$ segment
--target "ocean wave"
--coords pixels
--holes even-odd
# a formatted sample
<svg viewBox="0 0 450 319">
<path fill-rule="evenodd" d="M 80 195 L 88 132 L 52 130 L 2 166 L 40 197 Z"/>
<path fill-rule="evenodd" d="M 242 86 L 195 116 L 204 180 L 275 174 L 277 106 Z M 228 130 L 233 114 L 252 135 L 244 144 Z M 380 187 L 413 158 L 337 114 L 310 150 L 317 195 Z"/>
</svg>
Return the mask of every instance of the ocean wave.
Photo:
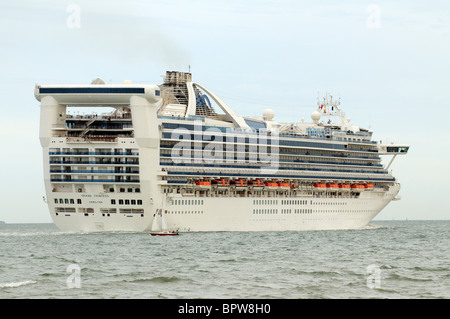
<svg viewBox="0 0 450 319">
<path fill-rule="evenodd" d="M 408 275 L 399 274 L 395 273 L 393 273 L 389 275 L 387 279 L 392 280 L 406 281 L 423 282 L 433 282 L 433 279 L 431 278 L 425 278 L 415 277 Z"/>
<path fill-rule="evenodd" d="M 27 285 L 29 285 L 37 283 L 36 281 L 31 280 L 27 280 L 25 281 L 18 282 L 4 283 L 0 283 L 0 288 L 15 288 Z"/>
<path fill-rule="evenodd" d="M 3 232 L 5 233 L 0 233 L 0 237 L 31 237 L 36 236 L 40 237 L 45 236 L 55 236 L 71 234 L 72 233 L 66 232 Z"/>
<path fill-rule="evenodd" d="M 143 283 L 147 282 L 156 283 L 165 283 L 176 282 L 182 280 L 181 278 L 174 276 L 157 276 L 159 277 L 145 278 L 138 278 L 130 280 L 126 280 L 124 281 L 135 283 Z"/>
<path fill-rule="evenodd" d="M 362 230 L 370 230 L 387 229 L 394 229 L 395 227 L 388 225 L 379 225 L 369 224 L 362 228 Z"/>
</svg>

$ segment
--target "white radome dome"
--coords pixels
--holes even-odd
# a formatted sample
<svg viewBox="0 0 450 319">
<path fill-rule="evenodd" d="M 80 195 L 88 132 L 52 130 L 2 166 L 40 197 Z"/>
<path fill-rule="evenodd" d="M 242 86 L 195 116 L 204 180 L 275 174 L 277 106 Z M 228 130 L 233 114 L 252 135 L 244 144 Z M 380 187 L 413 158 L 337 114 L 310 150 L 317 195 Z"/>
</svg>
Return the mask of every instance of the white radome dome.
<svg viewBox="0 0 450 319">
<path fill-rule="evenodd" d="M 271 121 L 273 120 L 274 116 L 274 111 L 270 109 L 266 109 L 265 111 L 264 109 L 263 116 L 264 120 Z"/>
<path fill-rule="evenodd" d="M 321 117 L 321 115 L 318 111 L 314 111 L 311 115 L 311 119 L 312 119 L 314 123 L 317 123 Z"/>
</svg>

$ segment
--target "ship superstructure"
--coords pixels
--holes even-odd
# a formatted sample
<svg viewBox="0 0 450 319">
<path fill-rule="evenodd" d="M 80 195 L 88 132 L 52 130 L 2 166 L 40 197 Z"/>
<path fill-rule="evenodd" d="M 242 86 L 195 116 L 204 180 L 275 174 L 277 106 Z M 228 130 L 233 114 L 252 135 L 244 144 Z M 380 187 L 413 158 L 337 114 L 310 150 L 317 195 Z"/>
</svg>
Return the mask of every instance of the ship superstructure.
<svg viewBox="0 0 450 319">
<path fill-rule="evenodd" d="M 266 109 L 260 117 L 244 117 L 239 115 L 209 89 L 193 81 L 190 73 L 168 71 L 161 85 L 141 85 L 126 81 L 119 85 L 106 84 L 98 79 L 87 85 L 36 85 L 35 96 L 41 102 L 40 139 L 43 151 L 46 196 L 51 216 L 56 225 L 63 230 L 102 231 L 150 231 L 155 215 L 163 213 L 168 227 L 178 231 L 248 231 L 338 229 L 354 229 L 366 226 L 399 192 L 399 183 L 382 163 L 379 155 L 407 154 L 408 145 L 381 144 L 372 140 L 372 131 L 355 126 L 340 110 L 340 101 L 327 94 L 321 101 L 307 123 L 303 118 L 300 123 L 279 123 L 274 120 L 274 111 Z M 97 111 L 80 114 L 71 110 L 89 110 L 93 108 Z"/>
</svg>

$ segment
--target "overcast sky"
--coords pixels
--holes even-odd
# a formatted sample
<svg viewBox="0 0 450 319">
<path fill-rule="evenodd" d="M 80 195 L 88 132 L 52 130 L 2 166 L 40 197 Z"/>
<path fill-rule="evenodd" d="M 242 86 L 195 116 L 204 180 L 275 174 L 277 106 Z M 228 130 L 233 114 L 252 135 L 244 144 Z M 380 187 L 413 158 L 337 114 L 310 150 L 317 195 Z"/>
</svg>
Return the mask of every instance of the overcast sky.
<svg viewBox="0 0 450 319">
<path fill-rule="evenodd" d="M 2 147 L 0 163 L 2 168 L 0 220 L 8 222 L 52 222 L 47 207 L 41 198 L 45 194 L 43 178 L 42 153 L 38 138 L 39 124 L 39 103 L 33 96 L 34 84 L 88 84 L 98 76 L 108 83 L 121 83 L 124 79 L 138 83 L 161 83 L 165 70 L 192 71 L 194 80 L 215 92 L 240 115 L 261 115 L 266 107 L 275 110 L 275 120 L 282 122 L 308 120 L 316 105 L 317 95 L 327 91 L 341 98 L 341 106 L 353 124 L 372 129 L 375 139 L 410 144 L 409 155 L 397 157 L 392 166 L 394 176 L 402 183 L 401 200 L 390 203 L 375 219 L 450 219 L 450 210 L 447 199 L 450 168 L 450 3 L 446 1 L 337 1 L 210 1 L 25 1 L 0 2 L 0 67 L 1 95 L 0 140 Z"/>
</svg>

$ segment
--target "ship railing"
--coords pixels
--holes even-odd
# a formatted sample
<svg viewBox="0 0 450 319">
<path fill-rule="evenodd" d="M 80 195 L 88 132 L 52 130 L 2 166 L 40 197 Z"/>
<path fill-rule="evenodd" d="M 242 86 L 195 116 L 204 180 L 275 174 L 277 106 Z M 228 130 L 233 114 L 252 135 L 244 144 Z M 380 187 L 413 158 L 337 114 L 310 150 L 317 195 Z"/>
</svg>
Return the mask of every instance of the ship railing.
<svg viewBox="0 0 450 319">
<path fill-rule="evenodd" d="M 81 182 L 85 183 L 86 182 L 91 183 L 89 182 L 96 183 L 123 183 L 121 184 L 130 183 L 140 183 L 139 179 L 122 180 L 110 179 L 77 179 L 67 178 L 51 177 L 50 180 L 52 182 L 71 182 L 69 183 Z"/>
<path fill-rule="evenodd" d="M 164 115 L 158 115 L 157 117 L 160 119 L 164 119 L 179 120 L 198 121 L 204 122 L 205 120 L 205 116 L 194 115 L 190 115 L 187 117 L 175 115 L 170 116 Z"/>
<path fill-rule="evenodd" d="M 138 161 L 133 162 L 127 161 L 118 161 L 114 162 L 110 161 L 103 161 L 105 162 L 99 161 L 66 161 L 54 160 L 50 160 L 48 164 L 68 165 L 67 164 L 88 165 L 139 165 Z"/>
<path fill-rule="evenodd" d="M 71 155 L 75 156 L 92 155 L 100 155 L 119 156 L 124 156 L 122 155 L 129 156 L 138 156 L 140 152 L 69 152 L 58 152 L 52 151 L 48 153 L 50 154 L 48 155 Z"/>
<path fill-rule="evenodd" d="M 94 136 L 74 137 L 66 137 L 66 142 L 71 143 L 76 143 L 95 142 L 117 142 L 117 137 L 105 136 L 100 136 L 96 135 L 98 136 Z"/>
<path fill-rule="evenodd" d="M 88 120 L 92 119 L 96 120 L 97 119 L 130 119 L 132 118 L 130 113 L 125 113 L 121 115 L 100 114 L 102 115 L 94 114 L 82 115 L 76 114 L 78 115 L 66 114 L 66 119 L 88 119 Z"/>
</svg>

